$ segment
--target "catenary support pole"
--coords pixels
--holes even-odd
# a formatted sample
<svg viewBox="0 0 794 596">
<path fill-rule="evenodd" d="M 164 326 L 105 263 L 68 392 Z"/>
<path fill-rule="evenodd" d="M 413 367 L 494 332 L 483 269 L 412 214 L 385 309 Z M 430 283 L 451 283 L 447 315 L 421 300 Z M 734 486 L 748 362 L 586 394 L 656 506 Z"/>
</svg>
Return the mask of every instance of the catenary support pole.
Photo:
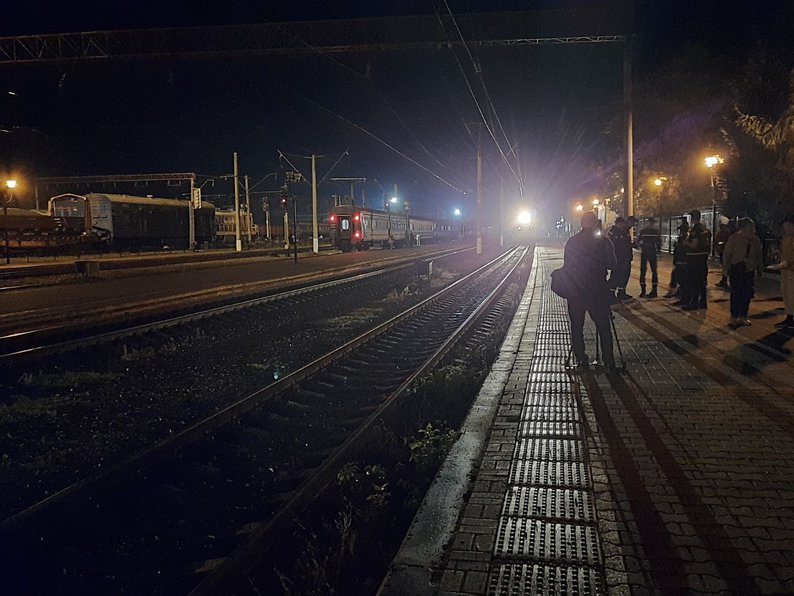
<svg viewBox="0 0 794 596">
<path fill-rule="evenodd" d="M 234 168 L 233 172 L 234 186 L 235 208 L 235 244 L 237 253 L 242 251 L 242 245 L 240 225 L 240 209 L 239 190 L 238 157 L 237 152 L 234 152 L 233 156 L 234 162 Z"/>
<path fill-rule="evenodd" d="M 247 244 L 250 246 L 253 240 L 252 229 L 253 219 L 251 214 L 250 205 L 249 182 L 249 176 L 245 175 L 244 179 L 245 187 L 246 216 Z"/>
<path fill-rule="evenodd" d="M 482 225 L 482 193 L 481 189 L 482 167 L 481 142 L 481 125 L 478 137 L 476 173 L 476 232 L 476 254 L 480 256 L 483 252 Z"/>
<path fill-rule="evenodd" d="M 189 224 L 189 242 L 188 246 L 189 250 L 193 250 L 196 246 L 195 225 L 195 216 L 194 193 L 194 180 L 190 179 L 190 190 L 188 210 Z"/>
<path fill-rule="evenodd" d="M 314 254 L 319 254 L 319 248 L 318 216 L 317 210 L 318 208 L 317 201 L 317 190 L 316 167 L 316 157 L 313 153 L 311 157 L 312 169 L 312 250 Z"/>
<path fill-rule="evenodd" d="M 627 217 L 634 215 L 634 184 L 633 151 L 633 108 L 632 61 L 632 50 L 631 37 L 625 42 L 624 59 L 624 111 L 626 127 L 626 170 L 625 191 L 626 213 Z"/>
</svg>

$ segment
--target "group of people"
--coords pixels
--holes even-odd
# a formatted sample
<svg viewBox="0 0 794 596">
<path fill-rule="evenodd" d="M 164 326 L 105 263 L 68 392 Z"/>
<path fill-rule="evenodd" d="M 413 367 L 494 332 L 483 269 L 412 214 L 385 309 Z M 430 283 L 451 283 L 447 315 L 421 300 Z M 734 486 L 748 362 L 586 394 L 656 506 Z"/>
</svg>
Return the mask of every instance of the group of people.
<svg viewBox="0 0 794 596">
<path fill-rule="evenodd" d="M 595 325 L 599 337 L 605 367 L 615 368 L 611 327 L 611 303 L 633 299 L 626 291 L 635 247 L 639 249 L 641 261 L 640 279 L 641 297 L 652 299 L 658 297 L 658 277 L 657 254 L 661 247 L 661 234 L 652 217 L 632 241 L 631 229 L 638 221 L 634 218 L 618 218 L 607 234 L 601 234 L 601 223 L 592 211 L 581 216 L 581 231 L 569 239 L 564 248 L 564 267 L 574 289 L 566 296 L 571 327 L 573 353 L 579 366 L 589 366 L 583 335 L 585 315 L 589 314 Z M 734 327 L 749 325 L 748 310 L 753 295 L 756 275 L 764 269 L 760 238 L 755 233 L 754 220 L 743 218 L 738 221 L 735 233 L 717 237 L 724 279 L 717 285 L 730 288 L 730 325 Z M 701 221 L 701 213 L 695 209 L 689 213 L 691 223 L 684 221 L 679 227 L 673 255 L 673 269 L 669 291 L 664 297 L 678 297 L 676 304 L 687 310 L 707 309 L 707 287 L 708 261 L 713 235 Z M 794 329 L 794 215 L 784 217 L 780 263 L 772 267 L 781 270 L 781 283 L 786 317 L 775 325 L 780 328 Z M 650 292 L 646 283 L 648 267 L 651 271 Z"/>
</svg>

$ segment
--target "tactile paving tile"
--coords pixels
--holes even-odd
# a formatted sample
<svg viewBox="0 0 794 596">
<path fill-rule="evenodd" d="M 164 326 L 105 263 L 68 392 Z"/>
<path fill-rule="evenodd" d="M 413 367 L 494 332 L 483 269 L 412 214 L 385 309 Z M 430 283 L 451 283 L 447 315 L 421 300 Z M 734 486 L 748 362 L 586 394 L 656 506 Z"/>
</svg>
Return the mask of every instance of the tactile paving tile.
<svg viewBox="0 0 794 596">
<path fill-rule="evenodd" d="M 578 423 L 569 421 L 561 422 L 552 422 L 539 420 L 523 421 L 519 428 L 519 436 L 544 436 L 567 437 L 581 437 L 581 428 Z"/>
<path fill-rule="evenodd" d="M 541 487 L 531 487 L 513 486 L 508 489 L 503 507 L 502 515 L 513 517 L 534 517 L 551 518 L 580 523 L 593 523 L 595 519 L 593 500 L 590 494 L 584 490 Z"/>
<path fill-rule="evenodd" d="M 574 396 L 570 394 L 531 391 L 528 395 L 526 395 L 524 401 L 525 407 L 558 408 L 575 408 L 575 403 Z"/>
<path fill-rule="evenodd" d="M 590 489 L 590 481 L 587 467 L 584 462 L 561 461 L 540 461 L 514 460 L 511 466 L 508 482 L 514 485 L 543 485 L 557 487 L 564 487 Z"/>
<path fill-rule="evenodd" d="M 597 570 L 588 567 L 574 566 L 558 566 L 539 564 L 504 564 L 496 566 L 491 570 L 488 588 L 488 596 L 497 596 L 557 595 L 562 596 L 572 595 L 583 596 L 599 596 L 606 593 L 602 588 L 603 578 Z"/>
<path fill-rule="evenodd" d="M 588 525 L 579 525 L 528 518 L 518 518 L 502 517 L 500 521 L 494 552 L 495 556 L 502 558 L 528 557 L 534 560 L 549 561 L 579 565 L 597 565 L 601 562 L 599 544 L 595 528 Z"/>
<path fill-rule="evenodd" d="M 573 381 L 570 375 L 564 372 L 554 372 L 548 373 L 536 372 L 532 372 L 529 377 L 528 382 L 528 386 L 534 389 L 546 391 L 570 393 L 572 391 Z"/>
<path fill-rule="evenodd" d="M 580 439 L 534 438 L 528 438 L 524 437 L 518 439 L 515 446 L 513 458 L 523 460 L 579 461 L 584 461 L 582 445 Z"/>
<path fill-rule="evenodd" d="M 580 421 L 578 409 L 572 404 L 568 405 L 540 406 L 531 406 L 524 409 L 521 418 L 523 420 L 560 421 Z"/>
</svg>

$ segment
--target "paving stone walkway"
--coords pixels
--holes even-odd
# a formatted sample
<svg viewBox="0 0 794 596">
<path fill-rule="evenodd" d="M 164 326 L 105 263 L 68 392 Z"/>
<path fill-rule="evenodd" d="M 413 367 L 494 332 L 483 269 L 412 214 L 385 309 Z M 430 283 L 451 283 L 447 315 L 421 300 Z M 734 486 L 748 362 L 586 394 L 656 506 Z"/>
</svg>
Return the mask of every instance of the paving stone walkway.
<svg viewBox="0 0 794 596">
<path fill-rule="evenodd" d="M 519 340 L 506 346 L 513 364 L 505 374 L 489 436 L 475 465 L 455 526 L 440 556 L 426 559 L 429 581 L 421 592 L 443 594 L 794 594 L 794 373 L 790 351 L 794 338 L 771 327 L 782 304 L 774 293 L 759 293 L 750 314 L 757 324 L 734 332 L 727 329 L 727 294 L 716 293 L 708 311 L 682 312 L 663 300 L 635 301 L 613 307 L 615 326 L 628 370 L 622 375 L 565 370 L 570 341 L 565 303 L 548 289 L 549 273 L 561 265 L 561 249 L 537 248 L 530 280 L 518 316 L 522 331 Z M 589 328 L 585 337 L 594 357 L 595 336 Z"/>
</svg>

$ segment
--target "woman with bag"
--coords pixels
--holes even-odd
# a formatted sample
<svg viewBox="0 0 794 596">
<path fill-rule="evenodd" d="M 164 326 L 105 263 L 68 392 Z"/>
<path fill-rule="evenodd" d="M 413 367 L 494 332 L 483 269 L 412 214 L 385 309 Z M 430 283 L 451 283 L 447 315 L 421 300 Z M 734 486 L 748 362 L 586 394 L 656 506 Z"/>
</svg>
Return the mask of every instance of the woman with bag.
<svg viewBox="0 0 794 596">
<path fill-rule="evenodd" d="M 751 324 L 748 318 L 749 305 L 754 293 L 755 274 L 763 272 L 763 263 L 761 243 L 755 232 L 755 225 L 752 219 L 744 218 L 738 222 L 738 232 L 731 235 L 726 242 L 723 254 L 723 272 L 730 278 L 730 308 L 731 318 L 729 325 L 734 327 L 747 326 Z"/>
</svg>

